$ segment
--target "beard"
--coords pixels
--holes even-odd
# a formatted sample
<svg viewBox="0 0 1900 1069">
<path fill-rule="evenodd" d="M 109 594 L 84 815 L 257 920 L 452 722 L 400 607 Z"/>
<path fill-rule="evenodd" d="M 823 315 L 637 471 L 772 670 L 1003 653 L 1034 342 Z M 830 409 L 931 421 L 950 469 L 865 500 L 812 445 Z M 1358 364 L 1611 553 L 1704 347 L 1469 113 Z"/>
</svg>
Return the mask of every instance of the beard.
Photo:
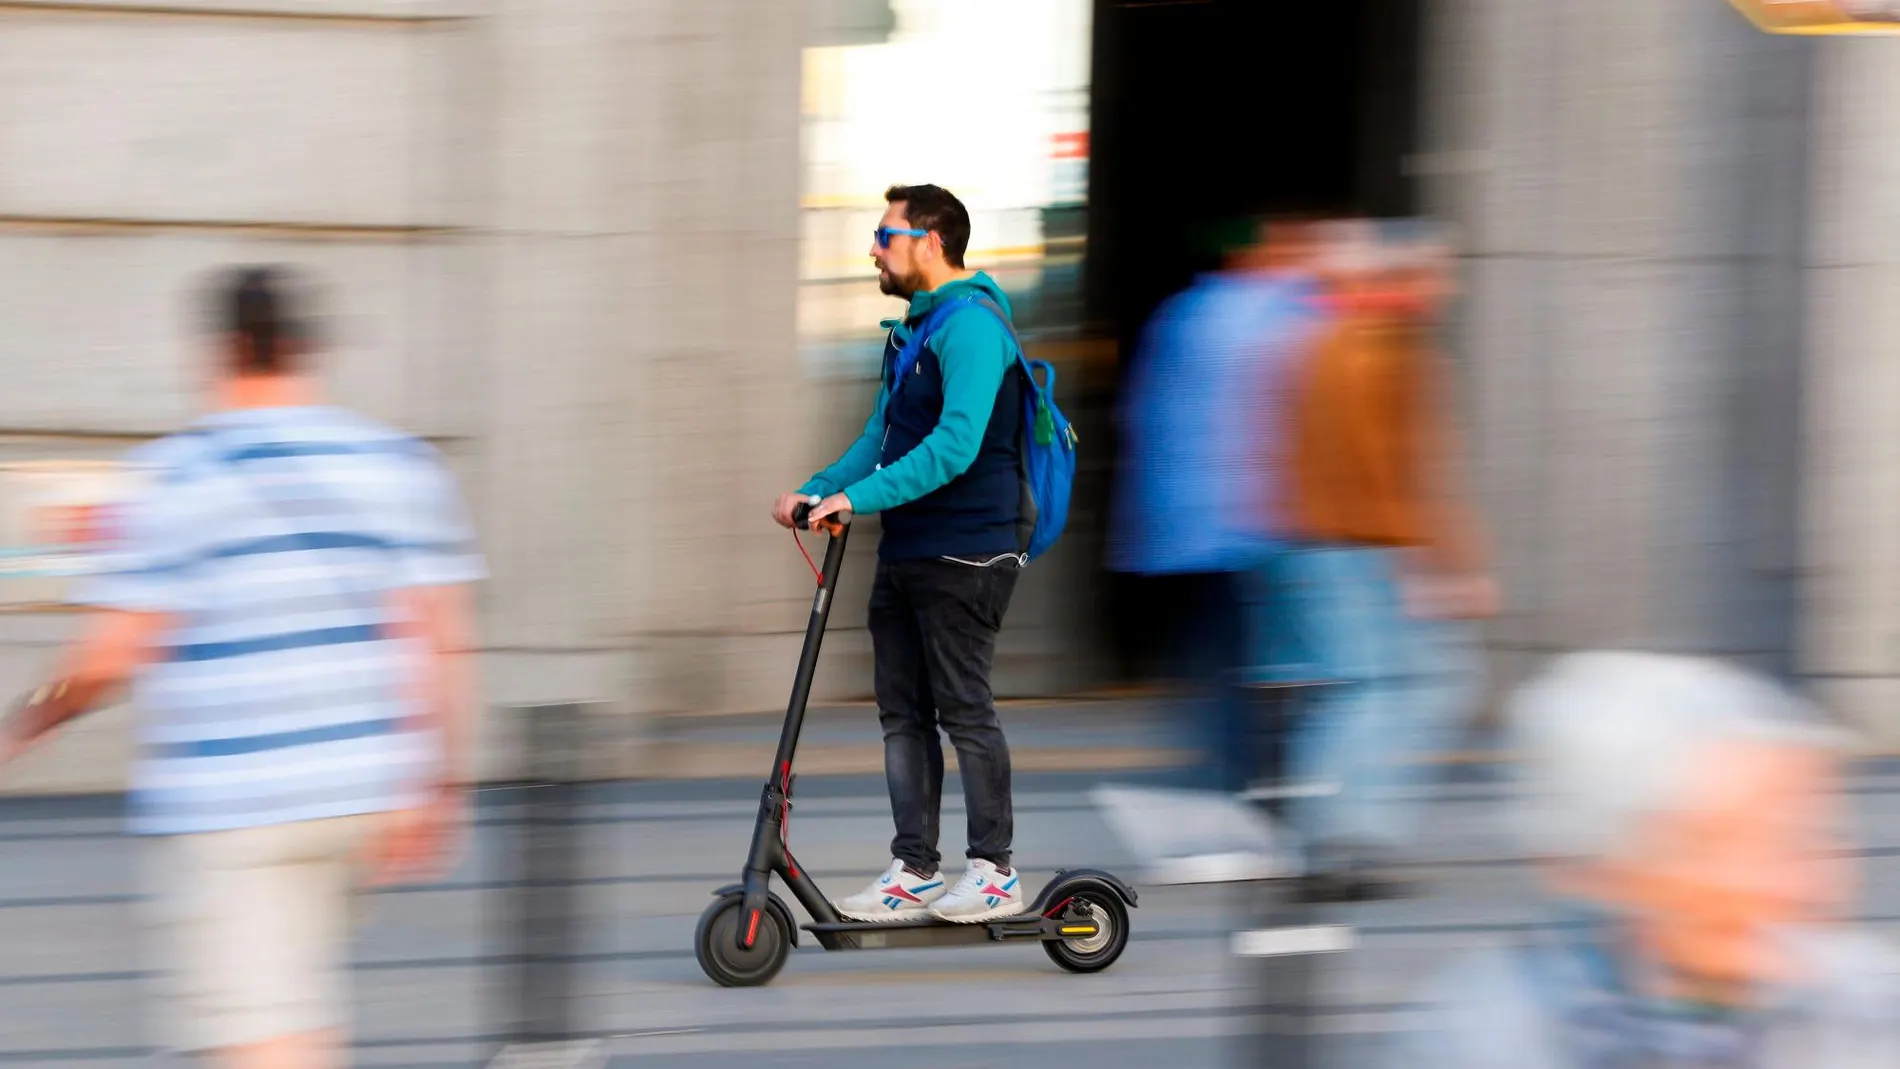
<svg viewBox="0 0 1900 1069">
<path fill-rule="evenodd" d="M 915 274 L 908 276 L 900 276 L 887 269 L 879 268 L 879 284 L 881 292 L 885 295 L 909 300 L 921 289 L 921 278 Z"/>
</svg>

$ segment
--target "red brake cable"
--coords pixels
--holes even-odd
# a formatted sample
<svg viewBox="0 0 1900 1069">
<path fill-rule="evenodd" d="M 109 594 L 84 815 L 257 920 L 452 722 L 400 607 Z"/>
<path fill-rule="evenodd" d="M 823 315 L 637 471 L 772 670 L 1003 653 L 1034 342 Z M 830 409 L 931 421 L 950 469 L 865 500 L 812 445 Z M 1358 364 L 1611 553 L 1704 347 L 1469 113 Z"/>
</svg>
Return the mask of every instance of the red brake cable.
<svg viewBox="0 0 1900 1069">
<path fill-rule="evenodd" d="M 811 570 L 819 586 L 823 586 L 823 575 L 821 570 L 816 564 L 807 550 L 803 541 L 796 527 L 793 527 L 792 532 L 796 544 Z"/>
</svg>

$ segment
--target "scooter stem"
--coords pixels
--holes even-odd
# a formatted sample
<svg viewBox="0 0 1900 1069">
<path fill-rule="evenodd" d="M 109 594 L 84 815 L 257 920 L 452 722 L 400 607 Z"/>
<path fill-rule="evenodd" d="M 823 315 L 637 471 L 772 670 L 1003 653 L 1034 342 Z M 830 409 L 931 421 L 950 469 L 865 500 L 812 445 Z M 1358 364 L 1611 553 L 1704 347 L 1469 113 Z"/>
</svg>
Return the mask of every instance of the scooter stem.
<svg viewBox="0 0 1900 1069">
<path fill-rule="evenodd" d="M 842 566 L 850 526 L 846 524 L 837 528 L 830 537 L 811 611 L 786 716 L 772 770 L 772 777 L 782 778 L 788 774 L 802 728 L 826 628 Z"/>
<path fill-rule="evenodd" d="M 742 949 L 749 950 L 755 941 L 758 919 L 766 904 L 772 872 L 780 863 L 789 864 L 788 854 L 781 840 L 789 801 L 793 764 L 843 559 L 850 527 L 848 519 L 833 526 L 814 599 L 780 740 L 762 797 L 760 813 L 745 872 L 742 919 L 737 938 Z M 795 890 L 810 887 L 808 881 Z"/>
</svg>

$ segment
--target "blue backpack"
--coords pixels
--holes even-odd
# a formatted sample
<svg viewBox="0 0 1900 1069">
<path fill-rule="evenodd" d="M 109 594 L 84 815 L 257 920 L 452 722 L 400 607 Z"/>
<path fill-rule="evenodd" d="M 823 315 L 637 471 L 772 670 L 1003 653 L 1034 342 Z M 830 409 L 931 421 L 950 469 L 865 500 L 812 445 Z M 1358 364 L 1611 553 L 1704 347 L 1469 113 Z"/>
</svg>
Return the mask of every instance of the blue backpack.
<svg viewBox="0 0 1900 1069">
<path fill-rule="evenodd" d="M 1029 361 L 1011 322 L 994 300 L 978 296 L 966 296 L 942 303 L 925 318 L 897 358 L 894 368 L 893 391 L 901 385 L 929 337 L 953 313 L 971 305 L 980 306 L 998 319 L 1009 333 L 1020 369 L 1028 382 L 1023 394 L 1022 427 L 1023 480 L 1026 493 L 1024 525 L 1030 529 L 1025 555 L 1030 561 L 1040 556 L 1057 541 L 1066 525 L 1075 473 L 1078 436 L 1053 399 L 1056 371 L 1047 361 Z M 1038 382 L 1036 370 L 1044 371 L 1046 381 Z"/>
</svg>

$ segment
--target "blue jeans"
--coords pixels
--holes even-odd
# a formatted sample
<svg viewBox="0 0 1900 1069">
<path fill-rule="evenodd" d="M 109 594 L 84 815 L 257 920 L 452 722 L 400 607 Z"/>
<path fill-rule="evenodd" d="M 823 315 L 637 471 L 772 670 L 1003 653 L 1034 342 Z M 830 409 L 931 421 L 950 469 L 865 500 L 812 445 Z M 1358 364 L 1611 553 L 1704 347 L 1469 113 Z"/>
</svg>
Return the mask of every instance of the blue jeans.
<svg viewBox="0 0 1900 1069">
<path fill-rule="evenodd" d="M 1294 783 L 1327 791 L 1300 799 L 1290 809 L 1291 822 L 1309 851 L 1400 852 L 1413 838 L 1420 808 L 1409 796 L 1428 783 L 1427 769 L 1418 759 L 1453 745 L 1481 696 L 1484 674 L 1475 624 L 1464 621 L 1418 619 L 1404 611 L 1395 552 L 1377 547 L 1308 544 L 1277 552 L 1261 574 L 1255 629 L 1265 644 L 1255 652 L 1264 675 L 1337 681 L 1310 693 L 1289 739 L 1289 775 Z"/>
</svg>

